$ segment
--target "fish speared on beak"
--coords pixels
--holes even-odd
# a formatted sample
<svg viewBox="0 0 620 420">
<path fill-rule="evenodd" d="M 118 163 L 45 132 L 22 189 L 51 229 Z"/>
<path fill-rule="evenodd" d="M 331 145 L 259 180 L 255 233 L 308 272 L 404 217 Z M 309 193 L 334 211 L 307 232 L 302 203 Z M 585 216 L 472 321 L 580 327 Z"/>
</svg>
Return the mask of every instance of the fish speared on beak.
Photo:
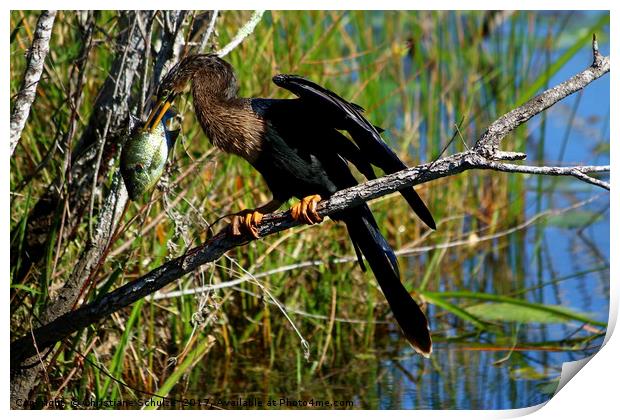
<svg viewBox="0 0 620 420">
<path fill-rule="evenodd" d="M 147 132 L 152 133 L 154 129 L 162 120 L 171 106 L 175 96 L 174 94 L 170 93 L 162 98 L 158 99 L 143 127 L 143 132 Z"/>
</svg>

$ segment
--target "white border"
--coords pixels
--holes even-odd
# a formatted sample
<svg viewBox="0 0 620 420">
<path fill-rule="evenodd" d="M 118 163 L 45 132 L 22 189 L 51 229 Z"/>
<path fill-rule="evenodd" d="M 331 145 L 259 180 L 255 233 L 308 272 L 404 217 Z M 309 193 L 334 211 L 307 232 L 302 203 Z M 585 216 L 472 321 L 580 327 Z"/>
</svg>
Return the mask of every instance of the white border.
<svg viewBox="0 0 620 420">
<path fill-rule="evenodd" d="M 542 405 L 524 409 L 496 411 L 387 411 L 321 412 L 321 416 L 336 415 L 340 418 L 374 418 L 378 415 L 394 416 L 410 418 L 472 418 L 476 419 L 517 417 L 534 412 L 532 419 L 563 419 L 577 417 L 589 419 L 610 418 L 618 413 L 619 400 L 617 382 L 620 377 L 620 348 L 619 339 L 608 334 L 604 348 L 555 396 L 541 409 Z M 215 8 L 232 10 L 239 9 L 372 9 L 379 5 L 375 2 L 346 0 L 338 2 L 323 0 L 289 2 L 272 0 L 256 1 L 229 0 L 225 2 L 203 2 L 178 0 L 171 4 L 167 2 L 125 1 L 109 0 L 104 3 L 74 1 L 22 1 L 6 5 L 2 12 L 2 18 L 6 25 L 9 21 L 9 8 L 30 9 L 56 8 L 61 9 L 79 9 L 103 6 L 107 9 L 151 9 L 155 7 L 197 9 Z M 587 2 L 570 0 L 560 2 L 524 0 L 518 2 L 496 1 L 471 1 L 466 3 L 437 0 L 430 2 L 411 2 L 383 0 L 380 4 L 382 10 L 429 9 L 450 9 L 462 7 L 473 10 L 500 9 L 591 10 L 611 10 L 611 56 L 618 55 L 618 39 L 614 38 L 618 24 L 617 13 L 611 1 L 591 0 Z M 5 99 L 0 105 L 4 116 L 4 131 L 8 140 L 9 115 L 8 86 L 10 67 L 8 52 L 9 31 L 6 26 L 1 36 L 5 51 L 1 77 Z M 618 311 L 619 278 L 618 265 L 612 258 L 610 275 L 611 281 L 610 325 L 609 332 L 613 331 Z M 1 248 L 5 267 L 9 267 L 9 210 L 8 203 L 0 207 L 0 216 L 3 222 L 0 233 L 5 239 Z M 253 411 L 245 415 L 272 418 L 288 418 L 292 415 L 301 418 L 317 417 L 317 411 L 298 410 L 293 413 L 286 411 Z M 0 346 L 4 362 L 0 367 L 6 385 L 0 397 L 6 410 L 9 406 L 9 396 L 8 345 Z M 10 416 L 78 416 L 85 412 L 54 412 L 42 411 L 34 412 L 10 411 Z M 619 195 L 612 188 L 611 203 L 611 232 L 620 232 L 617 215 Z M 613 116 L 610 122 L 610 138 L 617 140 L 612 142 L 611 153 L 612 163 L 618 156 L 617 128 Z M 202 418 L 235 415 L 239 413 L 211 411 L 207 413 L 185 411 L 182 415 Z M 3 197 L 9 197 L 9 164 L 0 170 Z M 3 305 L 5 344 L 10 341 L 8 325 L 9 315 L 9 305 Z M 610 243 L 612 256 L 618 248 L 618 235 L 612 235 Z M 611 77 L 611 92 L 620 92 L 616 77 Z M 134 411 L 120 411 L 113 414 L 123 417 L 139 415 Z M 616 96 L 611 95 L 611 115 L 616 116 Z M 89 412 L 89 416 L 109 416 L 110 412 L 97 411 Z M 7 303 L 8 275 L 1 293 Z M 153 416 L 169 416 L 167 412 L 155 412 Z M 612 185 L 616 174 L 612 171 Z"/>
</svg>

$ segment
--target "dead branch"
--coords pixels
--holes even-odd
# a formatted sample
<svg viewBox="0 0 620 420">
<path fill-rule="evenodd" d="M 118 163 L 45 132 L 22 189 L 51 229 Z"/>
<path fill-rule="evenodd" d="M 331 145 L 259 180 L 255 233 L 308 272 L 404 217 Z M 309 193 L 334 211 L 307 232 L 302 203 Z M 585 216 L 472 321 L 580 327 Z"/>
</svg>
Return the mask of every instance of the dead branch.
<svg viewBox="0 0 620 420">
<path fill-rule="evenodd" d="M 209 39 L 215 28 L 215 24 L 220 10 L 212 10 L 209 25 L 202 38 L 198 51 L 199 53 L 203 53 L 207 52 L 207 47 Z"/>
<path fill-rule="evenodd" d="M 219 57 L 223 57 L 230 53 L 234 49 L 246 38 L 253 32 L 255 28 L 262 18 L 265 11 L 263 10 L 256 10 L 253 14 L 247 23 L 240 29 L 236 35 L 226 46 L 221 49 L 216 53 Z"/>
<path fill-rule="evenodd" d="M 490 125 L 477 142 L 475 148 L 478 153 L 488 158 L 493 159 L 497 157 L 501 140 L 509 133 L 522 124 L 566 97 L 582 89 L 593 81 L 599 78 L 610 71 L 610 61 L 608 56 L 601 56 L 598 49 L 598 43 L 593 35 L 593 64 L 583 71 L 560 84 L 547 90 L 515 109 L 505 114 Z"/>
<path fill-rule="evenodd" d="M 62 316 L 52 322 L 33 331 L 32 336 L 26 336 L 11 344 L 11 365 L 13 369 L 26 357 L 33 356 L 35 349 L 32 337 L 36 340 L 39 349 L 44 349 L 67 337 L 74 332 L 100 320 L 117 311 L 158 290 L 175 280 L 207 263 L 218 259 L 228 250 L 247 244 L 247 238 L 230 235 L 226 227 L 206 242 L 190 250 L 185 254 L 160 266 L 144 276 L 116 289 L 94 302 Z M 475 152 L 471 151 L 453 155 L 431 163 L 420 165 L 361 184 L 338 192 L 318 205 L 317 212 L 324 217 L 356 206 L 370 200 L 395 192 L 408 187 L 464 172 L 473 169 L 492 169 L 497 162 L 491 161 Z M 291 218 L 289 212 L 279 212 L 265 216 L 259 228 L 259 235 L 263 237 L 289 229 L 300 224 Z M 598 172 L 609 170 L 609 167 L 579 167 L 574 169 L 584 172 Z"/>
<path fill-rule="evenodd" d="M 10 120 L 10 153 L 12 157 L 15 148 L 18 142 L 30 112 L 31 106 L 35 99 L 36 89 L 44 68 L 44 62 L 49 50 L 49 46 L 53 25 L 57 11 L 52 10 L 42 12 L 38 19 L 32 45 L 28 52 L 27 59 L 27 63 L 20 91 L 16 97 Z"/>
</svg>

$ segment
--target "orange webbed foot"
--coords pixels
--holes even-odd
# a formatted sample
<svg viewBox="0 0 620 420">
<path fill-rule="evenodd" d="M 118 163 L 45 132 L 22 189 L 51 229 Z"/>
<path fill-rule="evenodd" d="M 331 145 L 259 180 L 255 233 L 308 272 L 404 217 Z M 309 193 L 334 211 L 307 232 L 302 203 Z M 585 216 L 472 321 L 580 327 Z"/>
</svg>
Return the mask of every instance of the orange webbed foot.
<svg viewBox="0 0 620 420">
<path fill-rule="evenodd" d="M 318 204 L 322 199 L 320 195 L 312 195 L 303 198 L 300 202 L 291 207 L 291 215 L 293 219 L 309 225 L 319 223 L 323 221 L 323 217 L 318 214 L 316 210 Z"/>
<path fill-rule="evenodd" d="M 257 239 L 260 237 L 258 229 L 258 226 L 262 220 L 264 215 L 260 212 L 256 210 L 244 210 L 233 215 L 231 219 L 230 229 L 231 233 L 235 236 L 247 235 Z"/>
</svg>

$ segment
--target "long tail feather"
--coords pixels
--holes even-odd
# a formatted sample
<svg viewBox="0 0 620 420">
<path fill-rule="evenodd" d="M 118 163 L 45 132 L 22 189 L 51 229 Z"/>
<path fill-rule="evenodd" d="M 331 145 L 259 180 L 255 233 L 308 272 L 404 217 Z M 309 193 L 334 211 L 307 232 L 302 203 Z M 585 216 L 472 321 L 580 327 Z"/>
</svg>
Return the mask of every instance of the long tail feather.
<svg viewBox="0 0 620 420">
<path fill-rule="evenodd" d="M 420 219 L 429 227 L 434 230 L 436 230 L 436 224 L 432 215 L 427 207 L 421 198 L 413 188 L 409 188 L 400 191 L 403 197 L 406 199 L 410 206 Z"/>
<path fill-rule="evenodd" d="M 427 318 L 420 308 L 415 302 L 400 281 L 400 276 L 397 261 L 393 251 L 381 234 L 370 210 L 366 205 L 362 205 L 339 216 L 346 224 L 355 248 L 363 254 L 375 276 L 403 333 L 414 349 L 425 357 L 429 357 L 432 351 L 432 343 Z"/>
</svg>

